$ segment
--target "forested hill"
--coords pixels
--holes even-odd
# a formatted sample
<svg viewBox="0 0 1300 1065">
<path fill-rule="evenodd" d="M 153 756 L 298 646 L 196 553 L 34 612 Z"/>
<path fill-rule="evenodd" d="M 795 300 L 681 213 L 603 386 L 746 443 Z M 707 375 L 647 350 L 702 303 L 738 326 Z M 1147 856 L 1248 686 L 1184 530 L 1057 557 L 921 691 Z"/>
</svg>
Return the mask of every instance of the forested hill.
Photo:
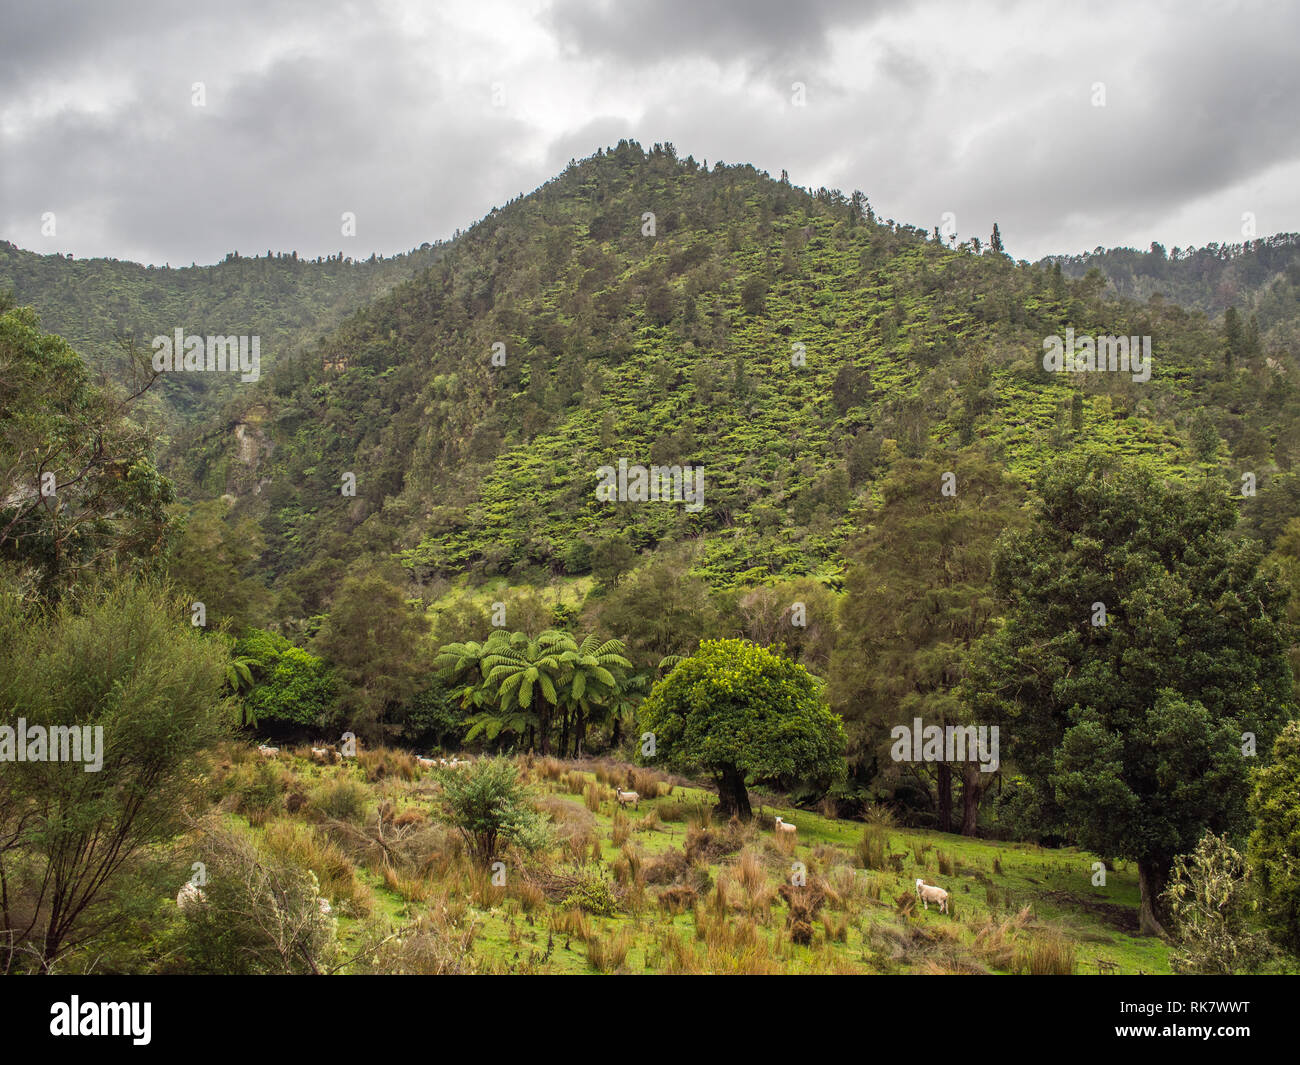
<svg viewBox="0 0 1300 1065">
<path fill-rule="evenodd" d="M 1275 330 L 1225 332 L 1223 322 L 1159 296 L 1139 302 L 1117 297 L 1099 273 L 1073 279 L 1056 264 L 1021 264 L 981 242 L 945 247 L 920 229 L 879 219 L 862 194 L 803 190 L 745 165 L 702 164 L 657 144 L 649 153 L 622 141 L 491 214 L 441 249 L 427 268 L 374 300 L 323 339 L 278 360 L 257 385 L 239 385 L 223 415 L 172 440 L 171 472 L 192 503 L 230 493 L 237 501 L 230 521 L 260 524 L 259 573 L 273 574 L 296 617 L 322 610 L 343 573 L 363 561 L 400 557 L 416 582 L 463 573 L 537 583 L 558 574 L 617 575 L 644 553 L 678 544 L 690 551 L 692 568 L 716 586 L 759 583 L 771 576 L 809 575 L 838 584 L 847 536 L 863 522 L 884 475 L 902 458 L 981 447 L 1024 485 L 1048 457 L 1083 440 L 1150 460 L 1177 476 L 1220 478 L 1227 493 L 1251 470 L 1261 485 L 1258 514 L 1300 455 L 1295 347 L 1275 340 L 1296 318 L 1279 317 Z M 1044 337 L 1075 335 L 1151 337 L 1151 380 L 1125 373 L 1051 374 L 1043 370 Z M 704 470 L 703 504 L 601 502 L 599 469 L 628 465 L 691 466 Z M 240 269 L 274 271 L 281 266 L 261 260 Z"/>
<path fill-rule="evenodd" d="M 1300 457 L 1293 353 L 1244 334 L 1231 339 L 1204 314 L 1159 298 L 1143 303 L 1110 298 L 1100 276 L 1077 279 L 967 244 L 945 248 L 919 229 L 879 220 L 862 194 L 801 190 L 747 166 L 701 165 L 661 145 L 648 152 L 625 142 L 571 167 L 537 191 L 493 212 L 449 246 L 436 265 L 377 300 L 299 358 L 282 361 L 247 397 L 242 425 L 218 425 L 185 459 L 200 496 L 232 492 L 263 527 L 268 563 L 280 577 L 296 571 L 304 609 L 312 609 L 350 560 L 401 553 L 417 578 L 466 571 L 525 580 L 630 566 L 632 554 L 690 540 L 696 569 L 716 584 L 756 582 L 775 574 L 838 577 L 842 544 L 881 475 L 898 457 L 982 443 L 1024 481 L 1048 455 L 1084 438 L 1231 484 L 1248 468 L 1264 482 Z M 1079 335 L 1151 336 L 1155 363 L 1147 383 L 1125 373 L 1051 374 L 1042 369 L 1043 340 L 1070 327 Z M 622 505 L 597 499 L 598 468 L 628 464 L 701 466 L 705 472 L 704 509 L 694 513 L 681 504 Z M 346 474 L 355 475 L 356 496 L 341 494 Z"/>
<path fill-rule="evenodd" d="M 1157 293 L 1184 306 L 1200 308 L 1217 317 L 1234 308 L 1246 324 L 1254 314 L 1265 341 L 1295 349 L 1300 336 L 1300 234 L 1289 233 L 1232 244 L 1210 244 L 1202 248 L 1173 248 L 1169 250 L 1157 243 L 1144 253 L 1130 248 L 1098 249 L 1091 253 L 1072 256 L 1052 256 L 1042 261 L 1049 267 L 1058 261 L 1067 277 L 1083 277 L 1092 267 L 1101 270 L 1117 294 L 1144 301 Z"/>
<path fill-rule="evenodd" d="M 81 259 L 22 250 L 7 241 L 0 241 L 0 292 L 9 291 L 16 303 L 37 309 L 45 329 L 65 337 L 91 365 L 117 377 L 124 367 L 123 342 L 134 342 L 147 353 L 153 337 L 180 328 L 191 334 L 260 335 L 262 369 L 268 369 L 282 353 L 332 331 L 344 317 L 435 260 L 439 245 L 426 245 L 403 255 L 354 261 L 341 253 L 312 261 L 291 252 L 248 257 L 232 251 L 221 264 L 178 268 L 148 266 L 106 258 Z M 228 376 L 205 374 L 174 374 L 151 390 L 150 399 L 161 413 L 189 421 L 206 416 L 235 392 L 235 385 Z"/>
</svg>

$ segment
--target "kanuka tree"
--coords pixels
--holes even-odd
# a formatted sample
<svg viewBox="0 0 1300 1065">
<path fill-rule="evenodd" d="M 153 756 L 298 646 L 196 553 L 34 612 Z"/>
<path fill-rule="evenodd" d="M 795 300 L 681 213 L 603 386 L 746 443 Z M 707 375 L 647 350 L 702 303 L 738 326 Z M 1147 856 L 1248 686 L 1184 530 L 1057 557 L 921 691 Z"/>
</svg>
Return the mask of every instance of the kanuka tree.
<svg viewBox="0 0 1300 1065">
<path fill-rule="evenodd" d="M 1249 825 L 1248 733 L 1263 753 L 1294 712 L 1283 586 L 1261 568 L 1257 543 L 1232 537 L 1236 505 L 1222 492 L 1164 482 L 1140 462 L 1087 447 L 1049 464 L 1040 478 L 1034 520 L 1025 532 L 1006 537 L 995 556 L 994 583 L 1005 604 L 1005 625 L 983 641 L 963 691 L 977 716 L 1002 725 L 1004 747 L 1031 785 L 1041 822 L 1100 855 L 1137 862 L 1141 892 L 1140 923 L 1145 934 L 1163 933 L 1157 905 L 1175 855 L 1189 853 L 1207 830 L 1240 839 Z"/>
<path fill-rule="evenodd" d="M 221 695 L 228 655 L 223 642 L 206 637 L 188 623 L 189 601 L 143 581 L 114 575 L 81 587 L 75 605 L 68 596 L 56 609 L 27 611 L 7 587 L 0 597 L 0 721 L 8 735 L 0 738 L 0 935 L 4 969 L 56 971 L 65 955 L 121 930 L 124 896 L 159 858 L 160 849 L 184 829 L 188 811 L 203 803 L 200 770 L 204 752 L 227 733 L 229 711 Z M 18 733 L 27 735 L 27 757 L 19 761 L 11 747 Z M 33 754 L 32 735 L 41 734 L 49 759 Z"/>
<path fill-rule="evenodd" d="M 754 782 L 788 788 L 800 785 L 828 788 L 844 775 L 844 738 L 842 722 L 827 706 L 822 683 L 802 666 L 748 641 L 738 639 L 702 640 L 697 653 L 679 663 L 668 676 L 656 684 L 640 709 L 642 732 L 654 734 L 655 762 L 687 770 L 701 769 L 711 774 L 718 790 L 720 815 L 752 818 L 747 786 Z"/>
<path fill-rule="evenodd" d="M 314 642 L 314 651 L 332 666 L 340 681 L 338 702 L 346 725 L 367 738 L 383 738 L 401 726 L 392 717 L 415 693 L 427 664 L 427 622 L 418 606 L 408 601 L 402 590 L 376 571 L 346 577 L 330 607 L 330 612 Z"/>
<path fill-rule="evenodd" d="M 991 628 L 998 609 L 992 586 L 992 553 L 1000 535 L 1020 520 L 1018 502 L 1024 490 L 976 447 L 953 454 L 932 453 L 923 459 L 898 461 L 882 484 L 882 503 L 868 516 L 869 526 L 852 548 L 831 675 L 831 705 L 845 716 L 849 735 L 849 757 L 866 775 L 873 765 L 887 764 L 892 728 L 912 724 L 915 718 L 939 727 L 971 725 L 971 714 L 956 692 L 977 641 Z M 956 764 L 924 761 L 889 767 L 878 779 L 886 786 L 910 779 L 930 798 L 940 831 L 952 831 L 954 776 L 962 785 L 961 832 L 975 835 L 979 808 L 988 780 L 973 761 Z"/>
<path fill-rule="evenodd" d="M 54 600 L 75 583 L 96 572 L 112 568 L 152 571 L 160 567 L 175 529 L 166 509 L 174 492 L 151 460 L 149 431 L 131 416 L 133 402 L 154 382 L 140 361 L 133 393 L 96 385 L 81 357 L 60 337 L 41 332 L 34 310 L 10 307 L 0 298 L 0 561 L 11 563 L 10 576 L 29 597 Z M 143 354 L 132 349 L 130 356 L 143 361 Z"/>
</svg>

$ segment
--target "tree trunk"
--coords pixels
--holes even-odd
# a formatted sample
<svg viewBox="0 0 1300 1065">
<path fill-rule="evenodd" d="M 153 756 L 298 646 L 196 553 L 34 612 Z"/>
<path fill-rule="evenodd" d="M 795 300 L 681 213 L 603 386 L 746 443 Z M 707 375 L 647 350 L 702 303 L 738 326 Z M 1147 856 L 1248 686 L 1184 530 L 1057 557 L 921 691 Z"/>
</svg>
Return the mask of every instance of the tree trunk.
<svg viewBox="0 0 1300 1065">
<path fill-rule="evenodd" d="M 1139 916 L 1139 934 L 1165 937 L 1166 933 L 1159 916 L 1160 910 L 1159 895 L 1164 891 L 1168 877 L 1168 869 L 1162 862 L 1151 859 L 1138 861 L 1139 882 L 1141 898 Z"/>
<path fill-rule="evenodd" d="M 984 791 L 979 779 L 980 771 L 977 765 L 969 764 L 964 768 L 963 775 L 962 800 L 963 806 L 962 835 L 973 836 L 977 835 L 979 805 Z"/>
<path fill-rule="evenodd" d="M 941 761 L 937 766 L 936 798 L 938 819 L 938 830 L 942 832 L 950 832 L 952 825 L 952 773 L 950 765 Z"/>
<path fill-rule="evenodd" d="M 585 744 L 586 716 L 584 711 L 579 710 L 576 715 L 574 734 L 575 734 L 574 745 L 574 758 L 581 758 Z"/>
<path fill-rule="evenodd" d="M 744 773 L 735 767 L 729 765 L 722 768 L 715 776 L 719 794 L 718 815 L 726 819 L 735 816 L 744 821 L 752 820 L 752 811 L 747 792 Z"/>
</svg>

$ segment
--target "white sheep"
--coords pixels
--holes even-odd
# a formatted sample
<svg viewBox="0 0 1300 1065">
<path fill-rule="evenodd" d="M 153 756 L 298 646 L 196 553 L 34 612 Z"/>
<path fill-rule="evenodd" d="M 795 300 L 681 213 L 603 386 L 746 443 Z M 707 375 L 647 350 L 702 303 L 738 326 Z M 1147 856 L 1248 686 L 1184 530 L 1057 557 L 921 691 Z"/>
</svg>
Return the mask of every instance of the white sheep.
<svg viewBox="0 0 1300 1065">
<path fill-rule="evenodd" d="M 916 890 L 918 898 L 923 902 L 924 907 L 928 912 L 928 901 L 935 901 L 938 905 L 941 913 L 948 913 L 948 903 L 949 895 L 947 891 L 939 887 L 925 884 L 919 877 L 916 881 Z"/>
<path fill-rule="evenodd" d="M 192 882 L 186 882 L 178 892 L 176 898 L 177 908 L 183 912 L 187 912 L 193 908 L 203 904 L 206 900 L 205 893 L 196 885 Z"/>
<path fill-rule="evenodd" d="M 630 805 L 639 810 L 639 794 L 635 791 L 624 791 L 616 786 L 615 790 L 618 803 L 622 806 Z"/>
<path fill-rule="evenodd" d="M 781 816 L 775 816 L 775 830 L 779 833 L 788 833 L 792 839 L 797 831 L 797 826 L 792 823 L 785 822 Z"/>
<path fill-rule="evenodd" d="M 436 759 L 417 756 L 417 761 L 420 766 L 428 768 L 432 768 L 438 764 Z"/>
<path fill-rule="evenodd" d="M 312 756 L 315 761 L 323 763 L 329 760 L 330 752 L 328 748 L 320 747 L 311 747 Z"/>
<path fill-rule="evenodd" d="M 258 750 L 264 758 L 272 758 L 277 756 L 279 752 L 279 748 L 265 745 L 259 745 Z"/>
</svg>

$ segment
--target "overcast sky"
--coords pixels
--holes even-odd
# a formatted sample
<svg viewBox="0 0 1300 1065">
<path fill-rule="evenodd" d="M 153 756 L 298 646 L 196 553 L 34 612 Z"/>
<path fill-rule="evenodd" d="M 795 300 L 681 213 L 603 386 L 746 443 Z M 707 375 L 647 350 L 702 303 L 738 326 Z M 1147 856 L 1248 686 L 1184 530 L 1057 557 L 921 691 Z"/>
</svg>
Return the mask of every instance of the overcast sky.
<svg viewBox="0 0 1300 1065">
<path fill-rule="evenodd" d="M 1240 241 L 1247 211 L 1261 236 L 1300 228 L 1300 5 L 1156 2 L 1063 4 L 869 0 L 662 0 L 558 0 L 344 3 L 333 0 L 244 0 L 200 5 L 155 1 L 5 0 L 0 39 L 0 236 L 28 249 L 183 265 L 218 261 L 227 251 L 388 254 L 444 237 L 558 173 L 567 162 L 628 137 L 648 146 L 666 140 L 698 160 L 746 162 L 805 186 L 864 190 L 880 216 L 931 228 L 952 212 L 959 238 L 987 235 L 997 220 L 1009 252 L 1022 258 L 1160 241 L 1169 247 Z M 340 236 L 342 212 L 356 213 L 356 237 Z"/>
</svg>

